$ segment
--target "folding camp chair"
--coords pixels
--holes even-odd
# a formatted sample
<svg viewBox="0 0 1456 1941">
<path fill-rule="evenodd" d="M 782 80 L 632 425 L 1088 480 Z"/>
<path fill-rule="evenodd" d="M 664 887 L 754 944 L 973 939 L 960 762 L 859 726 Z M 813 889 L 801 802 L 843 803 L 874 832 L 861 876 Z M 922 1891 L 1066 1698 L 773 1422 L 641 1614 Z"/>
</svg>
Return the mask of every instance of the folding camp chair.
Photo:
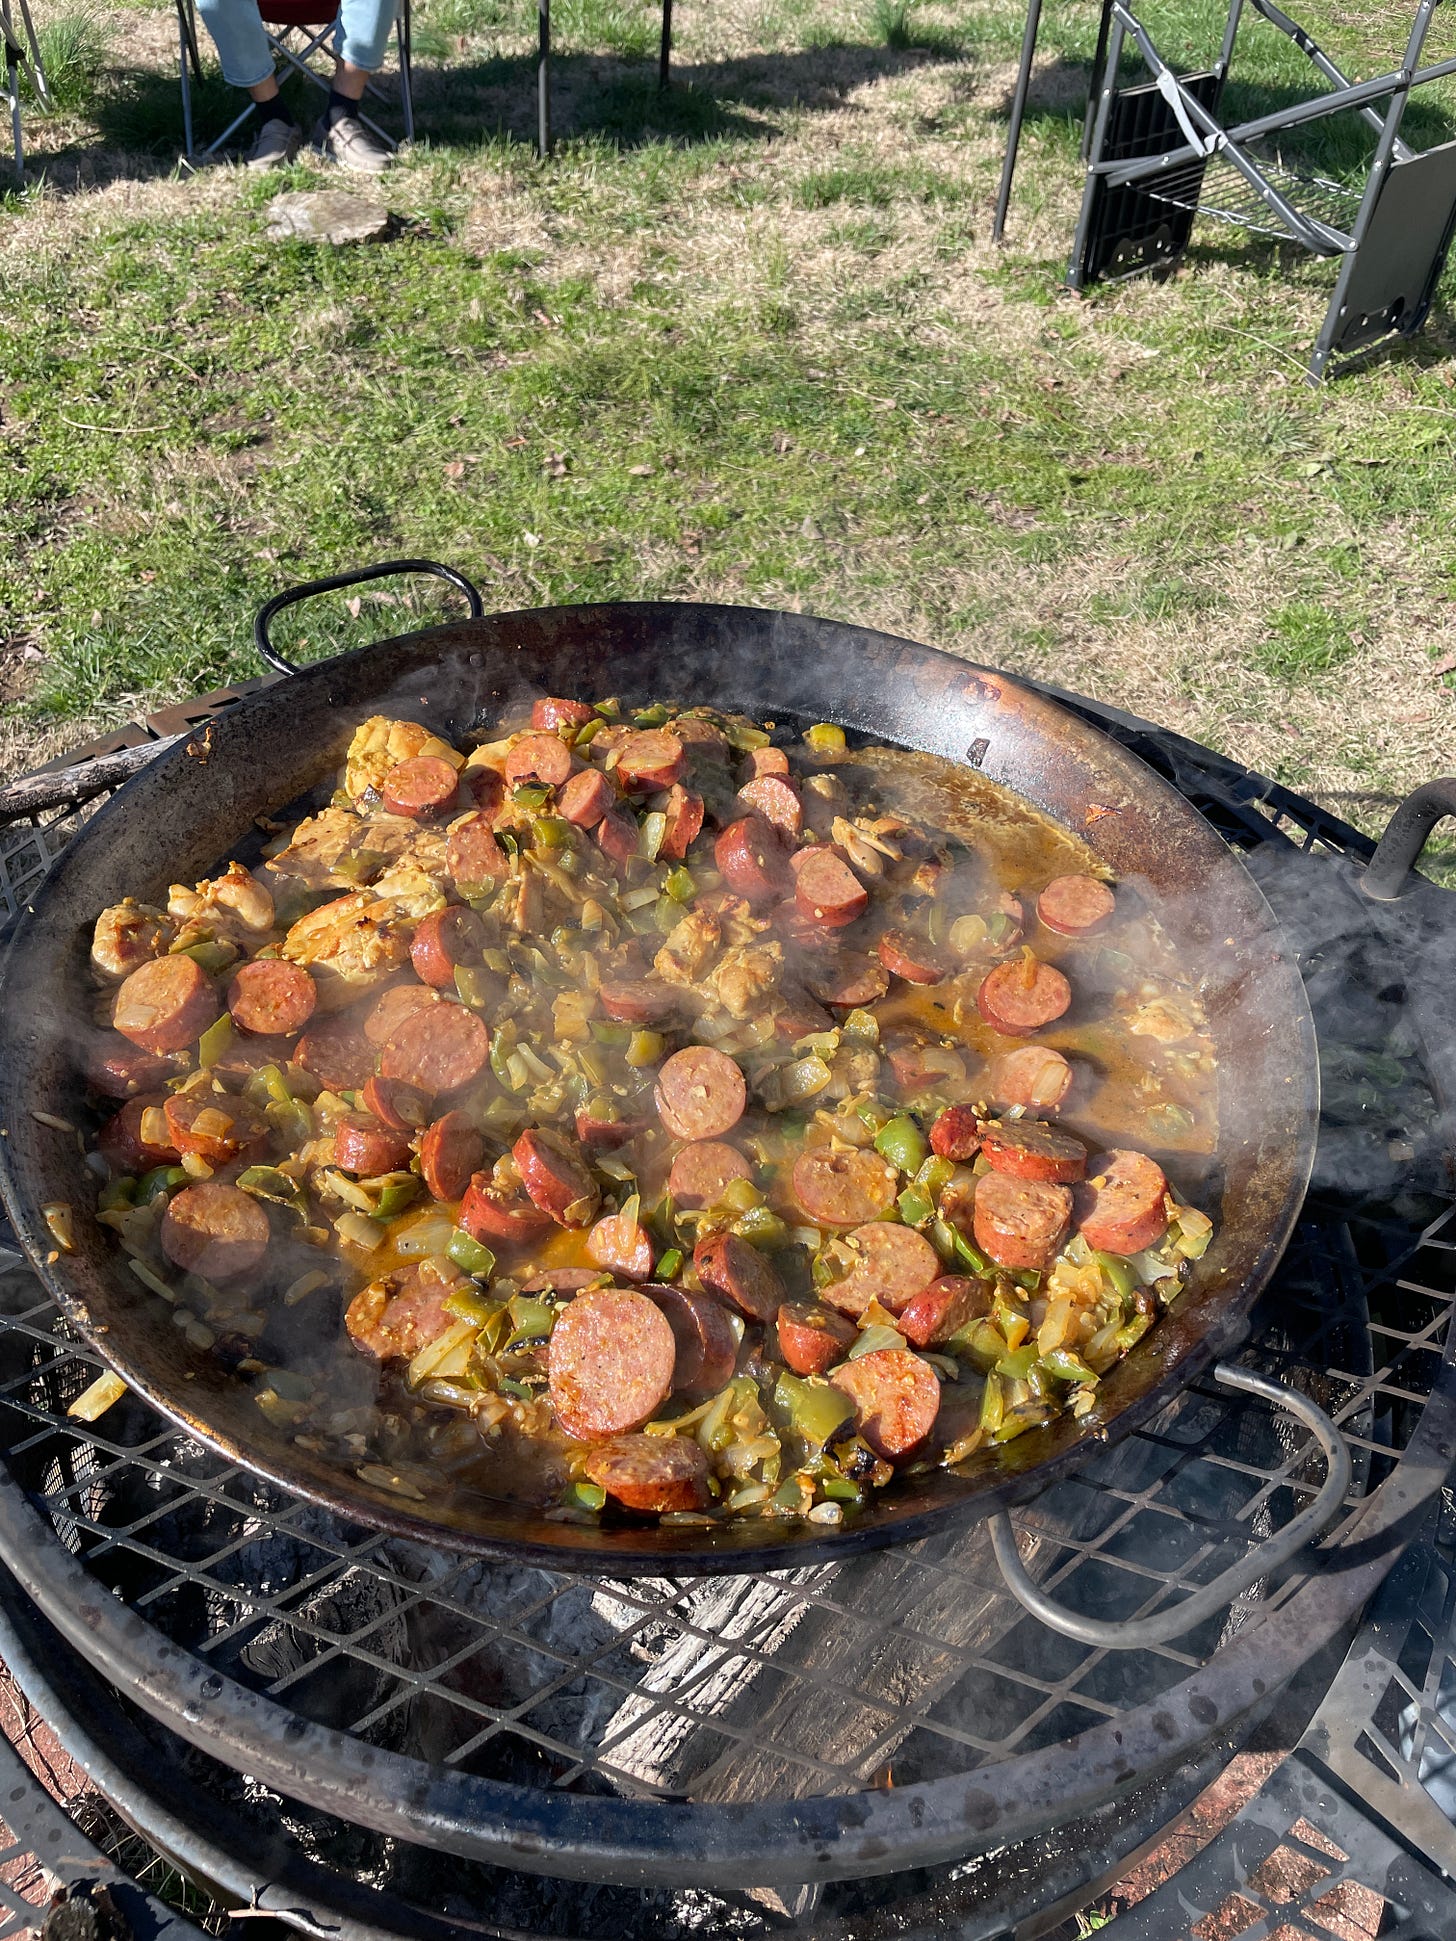
<svg viewBox="0 0 1456 1941">
<path fill-rule="evenodd" d="M 18 22 L 11 8 L 11 0 L 0 0 L 0 40 L 3 44 L 14 157 L 14 172 L 18 183 L 24 179 L 24 156 L 20 98 L 20 75 L 22 67 L 28 70 L 37 95 L 43 105 L 49 105 L 50 98 L 39 47 L 26 0 L 17 0 Z"/>
<path fill-rule="evenodd" d="M 1317 255 L 1342 258 L 1336 287 L 1309 366 L 1310 381 L 1320 381 L 1334 356 L 1360 353 L 1396 336 L 1413 336 L 1426 321 L 1456 226 L 1456 142 L 1416 153 L 1400 137 L 1412 92 L 1456 73 L 1456 58 L 1421 66 L 1438 0 L 1418 0 L 1401 67 L 1362 83 L 1350 81 L 1307 32 L 1270 0 L 1229 0 L 1219 57 L 1202 72 L 1178 75 L 1162 56 L 1143 17 L 1125 0 L 1104 0 L 1084 141 L 1085 190 L 1068 280 L 1077 290 L 1094 281 L 1172 267 L 1186 248 L 1197 213 L 1296 243 Z M 1327 83 L 1314 97 L 1226 128 L 1219 116 L 1240 28 L 1249 12 L 1290 39 Z M 1279 135 L 1343 112 L 1355 113 L 1373 129 L 1376 141 L 1363 186 L 1357 189 L 1286 164 L 1271 146 Z M 1030 0 L 995 229 L 1003 233 L 1042 2 Z M 1120 85 L 1120 66 L 1129 39 L 1153 78 L 1133 86 Z"/>
<path fill-rule="evenodd" d="M 537 137 L 538 154 L 543 160 L 550 154 L 552 145 L 550 63 L 551 57 L 550 0 L 538 0 Z M 664 91 L 669 87 L 672 38 L 672 0 L 662 0 L 662 11 L 659 56 L 659 90 Z"/>
<path fill-rule="evenodd" d="M 327 95 L 330 81 L 309 63 L 316 54 L 324 53 L 338 16 L 338 0 L 256 0 L 273 60 L 293 69 Z M 189 160 L 196 157 L 190 80 L 202 76 L 194 0 L 176 0 L 179 34 L 179 63 L 183 110 L 185 153 Z M 396 0 L 395 27 L 399 73 L 399 100 L 406 141 L 413 139 L 411 0 Z M 212 155 L 245 124 L 258 105 L 251 101 L 221 133 L 199 153 Z M 360 118 L 390 149 L 398 143 L 361 108 Z M 373 79 L 366 85 L 366 96 L 383 101 L 389 98 Z"/>
</svg>

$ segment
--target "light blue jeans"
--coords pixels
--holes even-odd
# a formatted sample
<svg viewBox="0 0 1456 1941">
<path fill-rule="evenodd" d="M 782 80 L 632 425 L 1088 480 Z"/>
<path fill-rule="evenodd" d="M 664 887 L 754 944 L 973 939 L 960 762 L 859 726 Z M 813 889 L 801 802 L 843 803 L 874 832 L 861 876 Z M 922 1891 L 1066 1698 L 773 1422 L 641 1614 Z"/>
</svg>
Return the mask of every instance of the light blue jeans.
<svg viewBox="0 0 1456 1941">
<path fill-rule="evenodd" d="M 198 10 L 217 48 L 225 80 L 235 87 L 250 88 L 267 80 L 275 69 L 256 0 L 198 0 Z M 333 38 L 334 51 L 341 59 L 369 73 L 381 69 L 395 13 L 395 0 L 342 0 Z"/>
</svg>

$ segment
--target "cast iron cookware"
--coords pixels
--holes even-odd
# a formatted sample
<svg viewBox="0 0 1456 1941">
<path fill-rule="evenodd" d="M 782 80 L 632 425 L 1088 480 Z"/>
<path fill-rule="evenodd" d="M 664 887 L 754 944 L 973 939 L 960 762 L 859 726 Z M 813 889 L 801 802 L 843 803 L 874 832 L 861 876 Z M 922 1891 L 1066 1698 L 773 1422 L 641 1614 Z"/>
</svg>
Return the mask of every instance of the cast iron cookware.
<svg viewBox="0 0 1456 1941">
<path fill-rule="evenodd" d="M 1031 1496 L 1086 1457 L 1089 1443 L 1124 1436 L 1235 1345 L 1293 1227 L 1310 1173 L 1317 1099 L 1313 1027 L 1302 984 L 1259 889 L 1208 825 L 1155 773 L 1083 720 L 1004 674 L 868 629 L 800 615 L 720 606 L 654 603 L 567 607 L 484 616 L 472 589 L 472 619 L 402 635 L 309 667 L 240 701 L 195 741 L 156 760 L 88 820 L 17 925 L 0 982 L 0 1191 L 36 1272 L 73 1323 L 137 1393 L 230 1459 L 342 1514 L 411 1538 L 555 1567 L 631 1573 L 765 1568 L 921 1536 L 946 1522 Z M 163 904 L 172 881 L 195 882 L 245 846 L 257 816 L 303 813 L 311 791 L 328 791 L 353 727 L 375 712 L 419 719 L 457 744 L 513 704 L 542 693 L 716 705 L 780 723 L 832 720 L 871 739 L 931 753 L 1006 785 L 1085 839 L 1118 876 L 1139 879 L 1203 986 L 1219 1063 L 1220 1136 L 1207 1206 L 1217 1235 L 1178 1303 L 1099 1386 L 1095 1409 L 975 1455 L 957 1471 L 900 1477 L 842 1528 L 738 1519 L 721 1527 L 581 1526 L 459 1488 L 414 1502 L 295 1442 L 258 1412 L 245 1383 L 190 1347 L 91 1214 L 97 1187 L 73 1136 L 36 1121 L 33 1109 L 89 1124 L 74 1048 L 91 1004 L 86 955 L 96 914 L 126 892 Z M 447 571 L 409 561 L 280 595 L 259 617 L 258 642 L 271 661 L 265 620 L 293 598 L 397 570 Z M 41 1209 L 56 1200 L 77 1209 L 77 1249 L 58 1258 Z"/>
</svg>

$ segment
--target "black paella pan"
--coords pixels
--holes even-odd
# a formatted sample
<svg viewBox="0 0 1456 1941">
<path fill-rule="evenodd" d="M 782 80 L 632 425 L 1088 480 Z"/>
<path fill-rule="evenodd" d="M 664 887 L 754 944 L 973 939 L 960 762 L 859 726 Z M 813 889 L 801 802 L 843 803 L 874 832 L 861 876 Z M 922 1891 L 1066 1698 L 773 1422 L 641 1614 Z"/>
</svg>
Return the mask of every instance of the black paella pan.
<svg viewBox="0 0 1456 1941">
<path fill-rule="evenodd" d="M 829 620 L 732 607 L 648 603 L 556 608 L 484 617 L 472 590 L 472 618 L 389 639 L 309 668 L 248 697 L 212 723 L 204 739 L 160 757 L 93 816 L 32 900 L 0 974 L 0 1192 L 35 1269 L 62 1309 L 136 1392 L 230 1459 L 336 1511 L 408 1537 L 557 1567 L 629 1572 L 763 1568 L 921 1536 L 938 1525 L 1031 1496 L 1085 1457 L 1087 1441 L 1124 1436 L 1235 1345 L 1296 1221 L 1312 1162 L 1318 1096 L 1313 1028 L 1302 984 L 1263 897 L 1234 855 L 1169 785 L 1082 719 L 1005 675 L 907 641 Z M 245 846 L 257 816 L 303 813 L 311 791 L 329 788 L 354 726 L 373 713 L 417 718 L 456 743 L 539 693 L 712 704 L 781 723 L 833 720 L 873 741 L 934 754 L 1012 789 L 1086 841 L 1118 877 L 1137 878 L 1201 985 L 1218 1058 L 1220 1131 L 1207 1206 L 1216 1237 L 1176 1305 L 1099 1385 L 1095 1409 L 977 1454 L 956 1470 L 902 1477 L 840 1529 L 740 1520 L 719 1527 L 591 1526 L 551 1521 L 530 1507 L 453 1487 L 424 1502 L 405 1499 L 275 1428 L 213 1356 L 189 1348 L 90 1213 L 96 1190 L 74 1136 L 36 1120 L 35 1110 L 82 1125 L 88 1114 L 74 1048 L 91 1003 L 86 960 L 95 916 L 124 893 L 163 903 L 171 882 L 198 880 Z M 76 1208 L 76 1251 L 57 1257 L 42 1207 L 61 1200 Z M 303 595 L 399 570 L 404 563 L 297 590 L 265 608 L 258 635 L 267 654 L 266 616 Z"/>
</svg>

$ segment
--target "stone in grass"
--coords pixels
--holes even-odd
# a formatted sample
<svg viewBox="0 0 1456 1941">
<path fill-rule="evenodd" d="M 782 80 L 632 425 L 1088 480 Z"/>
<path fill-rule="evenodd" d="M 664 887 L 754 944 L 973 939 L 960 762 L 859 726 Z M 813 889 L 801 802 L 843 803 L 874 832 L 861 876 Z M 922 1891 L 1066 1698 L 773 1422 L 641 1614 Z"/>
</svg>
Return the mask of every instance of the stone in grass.
<svg viewBox="0 0 1456 1941">
<path fill-rule="evenodd" d="M 382 204 L 345 191 L 332 189 L 312 192 L 286 192 L 275 196 L 267 206 L 268 224 L 265 233 L 269 240 L 294 239 L 338 245 L 381 240 L 389 234 L 392 219 L 390 213 Z"/>
</svg>

